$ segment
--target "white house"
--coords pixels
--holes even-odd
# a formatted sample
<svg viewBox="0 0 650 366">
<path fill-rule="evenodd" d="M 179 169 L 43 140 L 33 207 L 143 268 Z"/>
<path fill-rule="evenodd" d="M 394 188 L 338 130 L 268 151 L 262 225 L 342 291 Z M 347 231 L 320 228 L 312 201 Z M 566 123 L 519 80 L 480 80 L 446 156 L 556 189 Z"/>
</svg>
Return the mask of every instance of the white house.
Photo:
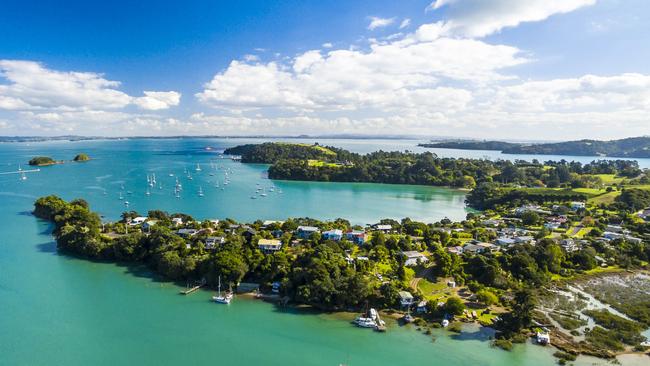
<svg viewBox="0 0 650 366">
<path fill-rule="evenodd" d="M 215 236 L 217 237 L 210 237 L 206 238 L 205 244 L 205 248 L 208 249 L 215 249 L 220 245 L 225 243 L 225 238 L 220 236 Z"/>
<path fill-rule="evenodd" d="M 400 301 L 400 305 L 403 307 L 408 307 L 412 305 L 413 303 L 414 298 L 412 294 L 410 292 L 406 291 L 401 291 L 398 293 Z"/>
<path fill-rule="evenodd" d="M 130 220 L 129 225 L 133 226 L 140 225 L 146 222 L 148 218 L 146 217 L 135 217 Z"/>
<path fill-rule="evenodd" d="M 416 251 L 402 251 L 402 253 L 401 253 L 405 258 L 405 266 L 414 266 L 420 264 L 418 263 L 423 263 L 428 262 L 428 258 L 423 254 Z"/>
<path fill-rule="evenodd" d="M 183 225 L 183 221 L 182 218 L 178 217 L 174 218 L 171 219 L 173 220 L 171 220 L 174 225 L 175 226 L 179 226 Z"/>
</svg>

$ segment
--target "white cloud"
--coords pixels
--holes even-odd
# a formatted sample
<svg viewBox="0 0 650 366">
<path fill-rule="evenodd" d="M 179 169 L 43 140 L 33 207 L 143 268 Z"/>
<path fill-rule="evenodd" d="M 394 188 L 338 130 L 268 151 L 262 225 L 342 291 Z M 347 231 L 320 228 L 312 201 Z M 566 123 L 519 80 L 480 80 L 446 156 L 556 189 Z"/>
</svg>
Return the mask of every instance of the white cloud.
<svg viewBox="0 0 650 366">
<path fill-rule="evenodd" d="M 372 30 L 374 30 L 378 28 L 382 28 L 390 25 L 394 23 L 395 22 L 395 18 L 384 18 L 372 16 L 371 18 L 370 16 L 370 22 L 368 26 L 367 25 L 367 29 Z"/>
<path fill-rule="evenodd" d="M 118 89 L 120 82 L 105 79 L 101 74 L 90 72 L 60 71 L 49 69 L 37 62 L 20 60 L 0 60 L 0 79 L 5 79 L 9 83 L 0 85 L 0 109 L 15 110 L 55 110 L 60 111 L 83 110 L 110 110 L 119 109 L 135 104 L 146 109 L 160 109 L 179 104 L 180 93 L 175 92 L 145 92 L 145 97 L 135 98 Z"/>
<path fill-rule="evenodd" d="M 259 61 L 259 57 L 256 55 L 251 54 L 247 54 L 242 58 L 247 62 L 254 62 Z"/>
<path fill-rule="evenodd" d="M 583 7 L 595 4 L 596 0 L 504 0 L 435 0 L 426 9 L 434 11 L 445 7 L 447 19 L 445 22 L 450 34 L 473 38 L 486 36 L 508 27 L 515 27 L 524 22 L 532 22 L 544 20 L 553 15 L 567 13 Z"/>
<path fill-rule="evenodd" d="M 162 92 L 148 91 L 144 91 L 145 97 L 134 98 L 134 103 L 141 108 L 147 110 L 158 110 L 167 109 L 173 106 L 177 106 L 180 102 L 181 94 L 174 91 Z"/>
<path fill-rule="evenodd" d="M 409 27 L 411 23 L 411 19 L 407 18 L 406 18 L 400 23 L 399 28 L 399 29 L 403 29 Z"/>
<path fill-rule="evenodd" d="M 323 43 L 322 46 L 324 48 L 332 48 L 333 46 L 333 44 L 329 42 L 325 43 Z"/>
</svg>

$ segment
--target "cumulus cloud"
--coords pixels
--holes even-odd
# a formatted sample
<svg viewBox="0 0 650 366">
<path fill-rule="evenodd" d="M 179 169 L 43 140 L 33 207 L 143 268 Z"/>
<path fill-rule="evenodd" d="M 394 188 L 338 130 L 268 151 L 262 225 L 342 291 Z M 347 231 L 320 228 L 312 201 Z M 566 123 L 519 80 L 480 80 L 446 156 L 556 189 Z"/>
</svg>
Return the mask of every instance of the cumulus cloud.
<svg viewBox="0 0 650 366">
<path fill-rule="evenodd" d="M 503 0 L 435 0 L 427 8 L 430 12 L 446 7 L 446 28 L 450 34 L 473 38 L 486 36 L 499 31 L 507 27 L 515 27 L 524 22 L 532 22 L 544 20 L 553 15 L 567 13 L 583 7 L 595 4 L 597 0 L 527 0 L 523 1 Z"/>
<path fill-rule="evenodd" d="M 383 18 L 373 16 L 369 18 L 370 22 L 368 26 L 367 25 L 367 29 L 372 30 L 374 30 L 378 28 L 382 28 L 390 25 L 394 23 L 395 22 L 395 18 Z"/>
<path fill-rule="evenodd" d="M 9 83 L 0 85 L 0 109 L 15 110 L 56 110 L 60 111 L 83 110 L 111 110 L 120 109 L 133 104 L 145 109 L 163 109 L 178 105 L 180 94 L 176 92 L 160 92 L 146 91 L 144 97 L 133 97 L 124 92 L 119 90 L 120 83 L 106 79 L 101 74 L 90 72 L 62 71 L 48 69 L 42 64 L 34 61 L 14 60 L 0 60 L 0 79 L 4 79 Z"/>
<path fill-rule="evenodd" d="M 180 102 L 181 94 L 174 91 L 162 92 L 148 91 L 144 91 L 145 96 L 136 98 L 133 101 L 136 105 L 143 109 L 148 110 L 158 110 L 167 109 L 173 106 L 177 106 Z"/>
</svg>

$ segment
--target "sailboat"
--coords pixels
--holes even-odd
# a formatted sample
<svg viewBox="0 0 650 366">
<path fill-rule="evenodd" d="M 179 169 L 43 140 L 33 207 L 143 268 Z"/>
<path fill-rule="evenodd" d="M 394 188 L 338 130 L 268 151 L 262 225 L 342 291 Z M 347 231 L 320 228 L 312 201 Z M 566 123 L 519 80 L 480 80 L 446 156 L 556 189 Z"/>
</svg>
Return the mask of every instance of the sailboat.
<svg viewBox="0 0 650 366">
<path fill-rule="evenodd" d="M 149 189 L 147 189 L 145 193 L 147 196 L 150 196 L 151 194 Z"/>
<path fill-rule="evenodd" d="M 123 200 L 124 199 L 121 191 L 119 194 L 119 200 Z"/>
<path fill-rule="evenodd" d="M 233 297 L 233 296 L 232 292 L 226 292 L 222 297 L 221 290 L 221 278 L 219 275 L 218 286 L 218 291 L 217 295 L 212 297 L 213 301 L 218 302 L 216 303 L 228 304 L 230 303 Z"/>
<path fill-rule="evenodd" d="M 201 168 L 199 164 L 197 163 L 196 169 L 194 169 L 198 172 L 202 171 L 201 170 Z"/>
<path fill-rule="evenodd" d="M 198 193 L 199 197 L 203 197 L 204 195 L 202 188 L 203 187 L 199 187 L 199 189 Z"/>
<path fill-rule="evenodd" d="M 20 180 L 27 180 L 27 177 L 24 171 L 21 171 L 21 175 Z"/>
<path fill-rule="evenodd" d="M 156 177 L 154 172 L 152 175 L 151 181 L 152 183 L 152 185 L 156 185 Z"/>
</svg>

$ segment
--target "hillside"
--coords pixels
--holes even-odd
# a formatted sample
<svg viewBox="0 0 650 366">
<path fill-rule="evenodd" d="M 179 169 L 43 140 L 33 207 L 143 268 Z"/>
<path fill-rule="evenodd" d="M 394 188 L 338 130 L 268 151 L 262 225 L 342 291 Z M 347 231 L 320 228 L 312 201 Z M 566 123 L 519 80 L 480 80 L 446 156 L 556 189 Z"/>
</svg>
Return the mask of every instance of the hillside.
<svg viewBox="0 0 650 366">
<path fill-rule="evenodd" d="M 636 137 L 617 140 L 604 141 L 596 140 L 582 140 L 552 143 L 527 144 L 521 143 L 512 143 L 497 141 L 454 141 L 420 144 L 420 146 L 431 148 L 448 148 L 472 150 L 499 150 L 506 154 L 530 154 L 553 155 L 594 156 L 622 157 L 631 158 L 650 158 L 650 137 Z"/>
<path fill-rule="evenodd" d="M 243 163 L 260 163 L 273 164 L 280 160 L 307 160 L 330 161 L 336 158 L 338 149 L 328 147 L 324 147 L 317 144 L 312 145 L 306 144 L 284 143 L 264 143 L 262 144 L 253 144 L 241 145 L 226 149 L 223 154 L 232 155 L 240 155 Z"/>
</svg>

